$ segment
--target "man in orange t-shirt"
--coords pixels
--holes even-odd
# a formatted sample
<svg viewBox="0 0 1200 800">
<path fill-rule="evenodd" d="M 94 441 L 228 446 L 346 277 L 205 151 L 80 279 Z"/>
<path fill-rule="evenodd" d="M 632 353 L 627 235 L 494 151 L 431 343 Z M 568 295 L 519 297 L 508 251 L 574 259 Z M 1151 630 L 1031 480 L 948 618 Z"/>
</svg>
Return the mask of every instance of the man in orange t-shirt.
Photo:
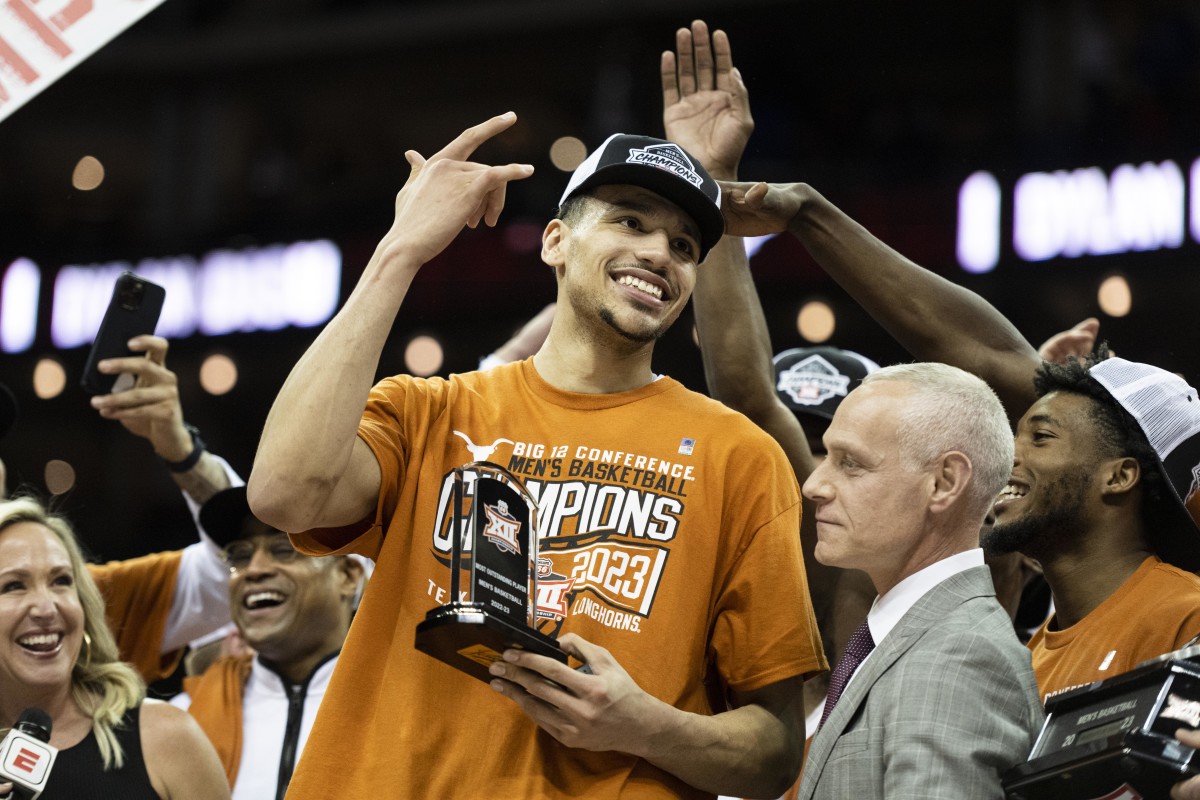
<svg viewBox="0 0 1200 800">
<path fill-rule="evenodd" d="M 409 151 L 413 173 L 396 201 L 396 218 L 347 303 L 292 371 L 268 418 L 248 488 L 256 516 L 296 535 L 297 547 L 314 554 L 355 551 L 378 561 L 289 793 L 296 798 L 340 794 L 398 797 L 711 797 L 718 793 L 781 794 L 798 774 L 803 739 L 802 680 L 826 666 L 807 595 L 797 533 L 800 509 L 797 483 L 779 447 L 745 418 L 651 370 L 652 343 L 673 323 L 689 300 L 698 264 L 722 234 L 716 183 L 681 146 L 650 137 L 615 135 L 577 169 L 543 238 L 542 257 L 558 277 L 557 313 L 545 343 L 531 360 L 443 379 L 391 378 L 370 389 L 386 335 L 415 274 L 467 225 L 496 222 L 507 183 L 531 174 L 525 165 L 491 167 L 466 161 L 475 148 L 516 121 L 509 113 L 468 130 L 428 161 Z M 542 566 L 562 590 L 538 605 L 541 627 L 590 670 L 579 672 L 548 658 L 510 649 L 492 667 L 489 687 L 413 649 L 414 629 L 428 611 L 448 601 L 450 470 L 486 458 L 519 473 L 538 500 Z"/>
</svg>

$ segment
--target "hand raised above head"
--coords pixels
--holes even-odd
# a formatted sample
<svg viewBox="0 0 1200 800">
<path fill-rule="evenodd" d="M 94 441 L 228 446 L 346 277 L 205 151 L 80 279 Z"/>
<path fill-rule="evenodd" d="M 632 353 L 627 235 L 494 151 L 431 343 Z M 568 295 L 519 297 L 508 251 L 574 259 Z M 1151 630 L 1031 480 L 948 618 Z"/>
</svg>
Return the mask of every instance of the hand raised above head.
<svg viewBox="0 0 1200 800">
<path fill-rule="evenodd" d="M 786 232 L 798 214 L 804 201 L 805 184 L 771 184 L 760 182 L 739 182 L 719 181 L 722 192 L 722 209 L 726 222 L 726 234 L 736 236 L 755 236 Z"/>
<path fill-rule="evenodd" d="M 130 374 L 136 379 L 133 388 L 120 392 L 93 397 L 91 402 L 103 418 L 118 420 L 132 433 L 149 440 L 157 453 L 168 461 L 179 461 L 187 456 L 192 446 L 191 436 L 185 428 L 178 390 L 177 375 L 164 364 L 170 344 L 162 336 L 142 335 L 130 340 L 130 349 L 145 354 L 104 360 L 97 367 L 104 374 Z"/>
<path fill-rule="evenodd" d="M 1053 335 L 1038 348 L 1039 355 L 1046 361 L 1065 365 L 1072 355 L 1081 362 L 1094 350 L 1099 332 L 1100 320 L 1090 316 L 1069 329 Z"/>
<path fill-rule="evenodd" d="M 726 34 L 718 29 L 710 38 L 707 25 L 698 19 L 688 28 L 680 28 L 676 33 L 676 52 L 667 51 L 662 54 L 660 69 L 663 93 L 663 116 L 666 138 L 678 144 L 701 161 L 711 174 L 720 179 L 736 179 L 738 164 L 754 126 L 749 107 L 748 94 L 739 72 L 733 65 L 730 44 Z"/>
<path fill-rule="evenodd" d="M 412 169 L 395 202 L 395 222 L 380 244 L 381 254 L 404 253 L 422 265 L 441 252 L 465 226 L 475 228 L 481 221 L 494 227 L 504 206 L 507 183 L 526 178 L 533 174 L 533 165 L 511 163 L 506 165 L 490 166 L 468 160 L 479 146 L 515 123 L 517 115 L 508 112 L 467 129 L 447 145 L 427 159 L 411 149 L 404 154 Z"/>
</svg>

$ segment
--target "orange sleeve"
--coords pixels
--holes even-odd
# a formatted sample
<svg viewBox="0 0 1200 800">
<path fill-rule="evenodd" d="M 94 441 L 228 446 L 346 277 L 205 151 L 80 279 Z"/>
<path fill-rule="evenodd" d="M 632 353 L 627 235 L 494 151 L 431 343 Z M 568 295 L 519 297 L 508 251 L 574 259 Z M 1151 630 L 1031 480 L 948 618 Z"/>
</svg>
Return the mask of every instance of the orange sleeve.
<svg viewBox="0 0 1200 800">
<path fill-rule="evenodd" d="M 182 559 L 182 551 L 172 551 L 98 565 L 87 565 L 106 602 L 106 619 L 116 639 L 121 659 L 132 664 L 148 683 L 168 676 L 174 671 L 183 653 L 182 648 L 167 654 L 161 653 L 164 631 L 173 600 L 177 577 Z"/>
</svg>

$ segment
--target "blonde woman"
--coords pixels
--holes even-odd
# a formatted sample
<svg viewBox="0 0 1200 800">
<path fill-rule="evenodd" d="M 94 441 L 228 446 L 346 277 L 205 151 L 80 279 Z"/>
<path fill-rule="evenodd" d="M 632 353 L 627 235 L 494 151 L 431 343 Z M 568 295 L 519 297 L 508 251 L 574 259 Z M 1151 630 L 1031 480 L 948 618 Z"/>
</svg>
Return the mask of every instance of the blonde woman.
<svg viewBox="0 0 1200 800">
<path fill-rule="evenodd" d="M 25 497 L 0 502 L 0 728 L 6 733 L 26 707 L 45 710 L 53 722 L 50 744 L 60 750 L 42 798 L 46 800 L 82 800 L 105 797 L 209 800 L 229 797 L 228 785 L 215 752 L 190 716 L 164 703 L 145 699 L 145 685 L 133 669 L 118 660 L 115 641 L 105 622 L 104 601 L 88 573 L 71 527 L 65 519 L 49 512 L 35 499 Z M 0 798 L 12 789 L 10 784 L 0 783 Z"/>
</svg>

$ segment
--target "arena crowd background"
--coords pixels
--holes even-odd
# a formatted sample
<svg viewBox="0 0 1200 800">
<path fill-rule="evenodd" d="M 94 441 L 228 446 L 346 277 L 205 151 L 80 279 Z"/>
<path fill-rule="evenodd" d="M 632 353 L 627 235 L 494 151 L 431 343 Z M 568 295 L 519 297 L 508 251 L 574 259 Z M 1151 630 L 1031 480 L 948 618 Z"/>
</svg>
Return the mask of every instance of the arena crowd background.
<svg viewBox="0 0 1200 800">
<path fill-rule="evenodd" d="M 989 3 L 828 0 L 645 0 L 465 2 L 458 0 L 169 0 L 0 125 L 0 316 L 6 335 L 0 378 L 18 396 L 21 418 L 0 446 L 12 486 L 55 492 L 98 558 L 120 558 L 187 543 L 194 534 L 179 495 L 146 444 L 93 414 L 78 383 L 91 333 L 112 284 L 87 287 L 122 263 L 145 275 L 156 269 L 201 299 L 171 311 L 176 329 L 168 365 L 178 372 L 187 419 L 201 428 L 210 446 L 246 475 L 274 391 L 320 327 L 304 327 L 343 300 L 391 219 L 393 198 L 406 176 L 405 148 L 429 154 L 470 124 L 512 108 L 521 122 L 478 154 L 481 160 L 533 162 L 536 177 L 511 188 L 499 228 L 465 233 L 418 278 L 389 341 L 380 375 L 403 371 L 411 343 L 436 339 L 433 374 L 467 371 L 554 297 L 553 275 L 538 259 L 539 233 L 565 183 L 573 151 L 617 131 L 661 133 L 657 56 L 693 17 L 727 30 L 751 93 L 756 128 L 742 172 L 744 179 L 807 180 L 887 242 L 923 265 L 985 295 L 1035 343 L 1091 315 L 1117 351 L 1200 379 L 1196 305 L 1200 279 L 1200 6 L 1192 2 L 1041 0 Z M 906 355 L 820 271 L 797 243 L 786 237 L 760 242 L 752 261 L 777 350 L 822 339 L 890 363 Z M 660 344 L 655 367 L 703 390 L 701 360 L 686 318 Z M 311 283 L 327 290 L 324 301 L 305 294 Z"/>
</svg>

